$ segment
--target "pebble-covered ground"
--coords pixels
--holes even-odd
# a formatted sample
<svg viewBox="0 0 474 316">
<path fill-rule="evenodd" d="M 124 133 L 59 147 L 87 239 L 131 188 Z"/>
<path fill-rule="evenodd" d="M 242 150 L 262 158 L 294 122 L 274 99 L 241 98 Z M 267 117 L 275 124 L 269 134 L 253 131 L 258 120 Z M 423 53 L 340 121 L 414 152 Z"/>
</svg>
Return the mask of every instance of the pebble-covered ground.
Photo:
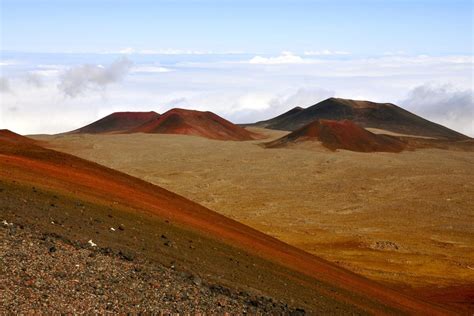
<svg viewBox="0 0 474 316">
<path fill-rule="evenodd" d="M 196 276 L 167 267 L 148 264 L 136 258 L 109 254 L 103 249 L 92 246 L 84 248 L 51 235 L 47 235 L 16 224 L 3 221 L 0 226 L 0 314 L 37 313 L 71 313 L 75 314 L 88 313 L 128 313 L 149 312 L 161 314 L 252 314 L 304 315 L 304 311 L 292 309 L 282 302 L 276 302 L 272 299 L 234 290 L 215 284 L 210 284 Z"/>
</svg>

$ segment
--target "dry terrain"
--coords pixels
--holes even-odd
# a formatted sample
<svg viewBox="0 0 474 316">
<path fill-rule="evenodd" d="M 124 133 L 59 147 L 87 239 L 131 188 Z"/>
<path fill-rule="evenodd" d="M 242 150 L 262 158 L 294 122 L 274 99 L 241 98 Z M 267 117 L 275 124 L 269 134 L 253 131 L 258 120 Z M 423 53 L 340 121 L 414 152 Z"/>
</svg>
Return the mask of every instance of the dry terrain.
<svg viewBox="0 0 474 316">
<path fill-rule="evenodd" d="M 25 137 L 0 129 L 0 222 L 8 231 L 0 241 L 0 261 L 6 280 L 0 284 L 0 314 L 17 312 L 40 313 L 74 313 L 76 307 L 83 311 L 101 311 L 111 309 L 117 311 L 161 311 L 176 310 L 186 314 L 189 299 L 196 301 L 195 310 L 219 311 L 262 310 L 269 314 L 308 314 L 312 315 L 419 314 L 441 315 L 454 314 L 456 308 L 429 302 L 365 278 L 206 208 L 160 187 L 123 173 L 74 156 L 45 148 Z M 180 274 L 168 278 L 166 273 L 137 279 L 130 266 L 123 265 L 114 258 L 154 268 L 176 271 Z M 98 271 L 103 262 L 108 266 L 107 271 Z M 144 301 L 140 288 L 149 296 Z M 197 287 L 190 288 L 189 277 Z M 107 259 L 96 254 L 106 254 Z M 182 305 L 170 304 L 170 300 Z M 123 286 L 119 291 L 117 283 Z M 81 249 L 95 250 L 90 252 Z"/>
<path fill-rule="evenodd" d="M 302 147 L 266 149 L 260 146 L 261 140 L 244 142 L 218 141 L 184 135 L 161 135 L 132 134 L 128 135 L 82 135 L 36 136 L 36 139 L 47 141 L 52 148 L 85 158 L 151 182 L 243 223 L 370 278 L 404 288 L 412 287 L 430 299 L 468 306 L 473 299 L 474 271 L 474 156 L 472 152 L 425 149 L 395 153 L 359 153 L 341 150 L 333 152 L 315 142 Z M 269 135 L 268 141 L 283 136 L 287 132 L 253 129 Z M 444 287 L 451 295 L 445 295 Z"/>
</svg>

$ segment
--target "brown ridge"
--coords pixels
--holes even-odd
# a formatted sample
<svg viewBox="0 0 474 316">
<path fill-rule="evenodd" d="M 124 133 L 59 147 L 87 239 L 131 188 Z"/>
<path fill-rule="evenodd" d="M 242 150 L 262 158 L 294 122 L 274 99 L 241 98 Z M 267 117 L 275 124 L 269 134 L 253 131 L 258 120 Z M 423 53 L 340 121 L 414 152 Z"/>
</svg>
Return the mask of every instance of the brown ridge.
<svg viewBox="0 0 474 316">
<path fill-rule="evenodd" d="M 158 113 L 152 111 L 148 112 L 115 112 L 107 116 L 81 128 L 75 130 L 68 133 L 75 134 L 79 134 L 86 133 L 90 134 L 109 133 L 122 133 L 129 130 L 129 129 L 137 127 L 151 120 L 160 116 Z"/>
<path fill-rule="evenodd" d="M 234 124 L 211 112 L 205 112 L 193 110 L 179 109 L 171 109 L 161 116 L 150 121 L 127 132 L 131 133 L 135 133 L 139 132 L 146 133 L 175 134 L 190 135 L 204 137 L 219 140 L 230 140 L 239 141 L 256 139 L 259 135 L 252 133 L 241 127 Z"/>
</svg>

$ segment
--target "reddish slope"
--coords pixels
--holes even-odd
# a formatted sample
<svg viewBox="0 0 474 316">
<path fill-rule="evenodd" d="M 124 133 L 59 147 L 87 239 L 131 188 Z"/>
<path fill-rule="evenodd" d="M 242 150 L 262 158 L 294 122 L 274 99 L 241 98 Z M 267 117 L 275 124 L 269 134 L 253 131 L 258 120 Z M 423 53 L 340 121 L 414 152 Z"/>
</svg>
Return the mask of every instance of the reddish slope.
<svg viewBox="0 0 474 316">
<path fill-rule="evenodd" d="M 152 111 L 148 112 L 116 112 L 109 115 L 103 118 L 88 125 L 68 133 L 75 133 L 73 134 L 84 133 L 94 134 L 101 133 L 121 133 L 133 128 L 137 127 L 151 120 L 159 117 L 160 115 L 155 112 Z"/>
<path fill-rule="evenodd" d="M 24 144 L 33 144 L 37 141 L 34 140 L 18 134 L 6 129 L 1 129 L 0 132 L 0 144 L 2 143 L 19 144 L 23 143 Z"/>
<path fill-rule="evenodd" d="M 405 143 L 394 137 L 386 135 L 380 135 L 374 134 L 360 127 L 351 121 L 347 120 L 340 121 L 324 120 L 317 120 L 273 142 L 266 145 L 269 147 L 281 147 L 293 143 L 310 140 L 318 140 L 326 147 L 332 150 L 341 149 L 362 152 L 400 152 L 406 147 Z"/>
<path fill-rule="evenodd" d="M 259 136 L 250 132 L 245 129 L 230 122 L 211 112 L 204 112 L 192 110 L 178 109 L 171 109 L 158 118 L 152 120 L 140 126 L 129 131 L 131 133 L 141 132 L 146 133 L 177 134 L 199 136 L 219 140 L 233 140 L 237 141 L 250 140 L 257 138 Z"/>
<path fill-rule="evenodd" d="M 352 273 L 237 222 L 209 210 L 182 197 L 138 179 L 81 159 L 33 145 L 16 146 L 7 141 L 0 140 L 0 184 L 23 185 L 31 191 L 46 190 L 54 195 L 53 200 L 63 196 L 69 196 L 76 201 L 86 201 L 101 204 L 110 215 L 104 219 L 117 217 L 113 209 L 118 207 L 130 213 L 126 218 L 148 215 L 149 219 L 141 219 L 135 222 L 145 227 L 148 221 L 155 221 L 159 229 L 172 229 L 181 230 L 180 236 L 191 231 L 202 240 L 209 240 L 213 243 L 207 248 L 205 260 L 193 256 L 192 250 L 185 248 L 177 248 L 176 253 L 166 254 L 176 259 L 180 256 L 187 256 L 183 264 L 199 267 L 204 262 L 223 278 L 230 278 L 244 269 L 245 264 L 239 264 L 239 260 L 256 260 L 247 273 L 258 273 L 255 277 L 247 278 L 246 282 L 254 282 L 253 287 L 263 292 L 271 291 L 281 297 L 290 296 L 316 308 L 321 300 L 330 300 L 333 307 L 325 312 L 333 314 L 366 311 L 377 314 L 394 314 L 405 313 L 439 315 L 448 314 L 447 310 L 439 309 L 427 303 L 409 297 Z M 32 216 L 38 215 L 36 221 L 45 220 L 50 227 L 49 216 L 41 216 L 41 212 L 47 212 L 49 205 L 44 209 L 32 209 L 28 206 L 26 212 Z M 218 261 L 229 255 L 223 251 L 233 251 L 230 259 L 238 258 L 237 265 L 228 270 L 222 270 L 222 266 L 229 265 L 233 260 Z M 132 236 L 123 242 L 132 243 L 146 236 L 146 230 L 137 226 L 138 235 Z M 84 219 L 82 213 L 86 211 L 84 207 L 80 210 L 67 212 L 67 220 L 74 218 Z M 143 240 L 143 250 L 150 240 L 153 248 L 161 233 L 158 229 L 155 234 L 156 239 Z M 78 225 L 72 225 L 61 231 L 72 236 Z M 284 280 L 282 287 L 278 289 L 269 283 Z M 105 220 L 94 221 L 90 216 L 90 221 L 85 228 Z M 296 296 L 289 290 L 289 287 L 302 292 Z M 233 280 L 238 282 L 247 276 L 243 276 Z M 97 231 L 96 238 L 105 238 Z M 4 194 L 15 190 L 8 188 Z M 21 201 L 21 199 L 11 199 L 12 202 Z M 25 194 L 23 199 L 31 197 Z M 56 209 L 53 203 L 50 208 Z M 0 200 L 8 203 L 8 199 Z M 164 256 L 158 252 L 159 258 Z M 126 232 L 132 231 L 127 227 Z M 60 210 L 58 214 L 65 214 Z"/>
</svg>

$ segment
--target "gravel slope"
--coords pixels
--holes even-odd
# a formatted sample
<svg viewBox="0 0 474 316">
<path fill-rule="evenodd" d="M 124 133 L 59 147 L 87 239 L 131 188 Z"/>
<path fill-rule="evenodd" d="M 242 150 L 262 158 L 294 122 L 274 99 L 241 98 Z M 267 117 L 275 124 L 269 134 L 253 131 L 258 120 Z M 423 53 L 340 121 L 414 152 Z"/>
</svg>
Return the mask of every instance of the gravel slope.
<svg viewBox="0 0 474 316">
<path fill-rule="evenodd" d="M 219 285 L 207 283 L 196 276 L 183 272 L 176 271 L 174 267 L 151 264 L 126 256 L 107 253 L 107 249 L 95 247 L 84 248 L 50 234 L 43 234 L 26 227 L 5 221 L 0 226 L 0 313 L 69 313 L 78 314 L 103 313 L 148 312 L 169 314 L 174 313 L 195 314 L 199 313 L 214 314 L 223 314 L 227 312 L 233 314 L 272 314 L 303 315 L 304 311 L 291 308 L 286 304 L 274 301 L 270 298 L 255 296 L 248 293 L 235 291 Z"/>
</svg>

